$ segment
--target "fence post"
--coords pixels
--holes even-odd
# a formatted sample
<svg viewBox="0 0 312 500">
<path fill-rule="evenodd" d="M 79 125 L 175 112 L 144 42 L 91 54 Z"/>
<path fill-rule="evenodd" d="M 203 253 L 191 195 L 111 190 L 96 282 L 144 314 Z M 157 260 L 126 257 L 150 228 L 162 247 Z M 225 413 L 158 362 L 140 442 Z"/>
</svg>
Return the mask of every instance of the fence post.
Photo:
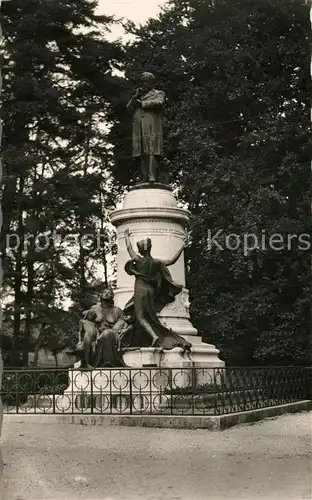
<svg viewBox="0 0 312 500">
<path fill-rule="evenodd" d="M 1 436 L 3 417 L 3 408 L 1 392 L 2 391 L 2 387 L 3 367 L 3 362 L 1 348 L 0 346 L 0 438 Z M 2 481 L 3 467 L 3 462 L 1 450 L 0 448 L 0 494 L 2 493 L 1 488 Z"/>
<path fill-rule="evenodd" d="M 91 407 L 90 411 L 91 409 L 91 414 L 93 414 L 94 401 L 93 397 L 94 399 L 93 388 L 93 370 L 92 370 L 88 373 L 90 373 L 90 382 L 91 390 L 90 403 Z"/>
<path fill-rule="evenodd" d="M 129 372 L 129 382 L 130 380 L 129 387 L 129 395 L 130 415 L 132 415 L 133 411 L 133 402 L 132 385 L 132 371 L 130 367 Z"/>
<path fill-rule="evenodd" d="M 216 394 L 217 381 L 216 383 L 216 368 L 213 368 L 213 392 L 214 390 Z M 215 393 L 214 402 L 214 416 L 218 415 L 217 414 L 217 396 Z M 223 399 L 224 395 L 223 394 L 221 395 L 222 399 L 222 406 L 223 404 Z M 223 411 L 222 412 L 223 414 Z"/>
<path fill-rule="evenodd" d="M 53 396 L 52 394 L 53 400 L 52 399 L 53 403 L 52 402 L 53 409 L 53 414 L 55 414 L 56 413 L 55 408 L 55 400 L 56 384 L 56 376 L 55 378 L 56 372 L 53 372 Z"/>
<path fill-rule="evenodd" d="M 305 393 L 306 399 L 311 400 L 312 400 L 312 368 L 310 367 L 309 367 L 305 368 L 306 375 L 305 378 L 305 383 L 306 389 Z"/>
<path fill-rule="evenodd" d="M 173 397 L 174 399 L 173 390 L 173 370 L 174 369 L 170 368 L 170 378 L 169 376 L 170 384 L 170 413 L 172 416 L 173 412 Z"/>
</svg>

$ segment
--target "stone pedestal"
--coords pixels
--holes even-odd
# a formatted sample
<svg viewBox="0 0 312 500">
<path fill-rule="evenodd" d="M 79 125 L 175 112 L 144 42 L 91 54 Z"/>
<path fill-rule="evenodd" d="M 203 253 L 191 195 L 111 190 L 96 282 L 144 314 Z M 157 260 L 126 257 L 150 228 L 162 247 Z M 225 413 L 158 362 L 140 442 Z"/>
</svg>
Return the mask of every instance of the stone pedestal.
<svg viewBox="0 0 312 500">
<path fill-rule="evenodd" d="M 126 249 L 124 233 L 125 229 L 129 228 L 131 236 L 130 238 L 134 248 L 139 240 L 149 237 L 152 241 L 152 254 L 155 258 L 166 259 L 173 257 L 182 245 L 185 235 L 185 228 L 189 220 L 189 212 L 183 208 L 179 207 L 171 189 L 166 185 L 156 183 L 152 184 L 140 184 L 134 187 L 126 194 L 121 208 L 111 213 L 111 220 L 117 230 L 118 259 L 117 280 L 117 289 L 115 293 L 115 304 L 123 308 L 133 294 L 134 286 L 134 277 L 127 274 L 124 269 L 125 264 L 130 258 Z M 225 363 L 218 358 L 219 351 L 212 345 L 203 343 L 196 330 L 190 322 L 189 307 L 189 295 L 185 285 L 185 271 L 184 256 L 183 252 L 178 261 L 170 267 L 173 280 L 182 285 L 183 289 L 172 304 L 167 305 L 158 315 L 160 320 L 168 327 L 191 342 L 193 346 L 190 357 L 180 355 L 182 350 L 178 348 L 160 353 L 159 349 L 143 348 L 137 351 L 129 351 L 124 354 L 124 360 L 129 367 L 139 367 L 143 365 L 171 366 L 178 366 L 182 367 L 193 366 L 222 367 Z"/>
</svg>

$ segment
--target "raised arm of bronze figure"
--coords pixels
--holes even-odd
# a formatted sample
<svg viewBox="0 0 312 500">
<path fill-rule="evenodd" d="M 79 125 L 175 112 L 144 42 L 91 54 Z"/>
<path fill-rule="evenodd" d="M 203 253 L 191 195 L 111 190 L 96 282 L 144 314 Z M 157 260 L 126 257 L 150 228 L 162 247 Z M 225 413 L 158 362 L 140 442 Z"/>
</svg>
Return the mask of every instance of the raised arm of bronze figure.
<svg viewBox="0 0 312 500">
<path fill-rule="evenodd" d="M 126 247 L 129 254 L 132 259 L 138 259 L 139 257 L 133 249 L 130 239 L 130 232 L 128 228 L 127 228 L 124 233 L 125 237 Z"/>
<path fill-rule="evenodd" d="M 167 266 L 170 266 L 176 263 L 184 250 L 188 245 L 188 240 L 186 236 L 183 244 L 177 252 L 172 258 L 172 259 L 163 260 L 162 262 Z"/>
</svg>

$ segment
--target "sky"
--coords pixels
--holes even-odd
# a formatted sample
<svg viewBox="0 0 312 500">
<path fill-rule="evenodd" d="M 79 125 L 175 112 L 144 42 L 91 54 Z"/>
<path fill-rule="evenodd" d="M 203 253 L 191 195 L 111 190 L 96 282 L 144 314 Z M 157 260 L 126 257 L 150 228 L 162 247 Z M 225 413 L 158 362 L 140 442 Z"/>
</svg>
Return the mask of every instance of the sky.
<svg viewBox="0 0 312 500">
<path fill-rule="evenodd" d="M 143 23 L 149 19 L 147 18 L 155 17 L 160 11 L 160 7 L 165 4 L 165 0 L 98 0 L 98 13 L 102 14 L 113 15 L 117 18 L 122 18 L 129 19 L 138 24 Z M 121 26 L 112 27 L 112 33 L 108 38 L 114 39 L 123 35 L 123 30 Z"/>
</svg>

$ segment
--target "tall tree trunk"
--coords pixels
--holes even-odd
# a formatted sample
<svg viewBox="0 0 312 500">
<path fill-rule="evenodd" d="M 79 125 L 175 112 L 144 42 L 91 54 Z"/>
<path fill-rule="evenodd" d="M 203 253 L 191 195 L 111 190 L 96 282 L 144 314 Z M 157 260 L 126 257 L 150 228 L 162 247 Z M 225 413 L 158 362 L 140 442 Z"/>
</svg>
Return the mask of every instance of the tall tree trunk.
<svg viewBox="0 0 312 500">
<path fill-rule="evenodd" d="M 37 196 L 36 187 L 37 176 L 35 170 L 33 182 L 32 205 L 30 215 L 29 226 L 33 232 L 27 250 L 27 262 L 26 266 L 27 276 L 27 290 L 25 300 L 25 326 L 23 340 L 23 352 L 22 356 L 23 366 L 28 366 L 28 357 L 30 345 L 32 322 L 32 305 L 34 297 L 35 278 L 34 261 L 36 230 L 35 230 L 38 217 L 37 209 L 35 210 Z"/>
<path fill-rule="evenodd" d="M 104 198 L 103 185 L 102 183 L 104 178 L 103 171 L 104 166 L 102 163 L 102 167 L 101 172 L 102 176 L 100 188 L 99 193 L 101 212 L 101 237 L 100 241 L 102 242 L 102 238 L 104 235 L 105 220 L 104 219 L 105 208 L 104 203 Z M 103 241 L 102 256 L 102 261 L 104 273 L 105 288 L 106 287 L 108 286 L 108 276 L 107 261 L 105 244 Z"/>
<path fill-rule="evenodd" d="M 18 227 L 17 231 L 18 241 L 18 247 L 15 254 L 16 262 L 15 268 L 14 289 L 14 308 L 13 331 L 11 361 L 10 365 L 16 366 L 20 366 L 20 348 L 19 343 L 21 324 L 21 315 L 23 303 L 22 286 L 22 255 L 24 243 L 23 211 L 23 204 L 22 199 L 24 192 L 25 179 L 23 174 L 20 178 L 18 194 L 19 201 L 18 206 Z"/>
<path fill-rule="evenodd" d="M 81 214 L 79 217 L 79 258 L 78 256 L 79 264 L 79 283 L 80 289 L 81 291 L 85 289 L 86 281 L 86 269 L 85 254 L 85 250 L 82 244 L 83 239 L 84 231 L 85 218 Z"/>
<path fill-rule="evenodd" d="M 28 358 L 30 345 L 32 324 L 32 302 L 34 294 L 35 277 L 34 264 L 32 257 L 32 252 L 29 248 L 28 256 L 27 269 L 27 290 L 25 300 L 25 311 L 26 309 L 25 318 L 25 327 L 23 339 L 23 357 L 22 355 L 23 366 L 28 366 Z"/>
<path fill-rule="evenodd" d="M 37 224 L 40 214 L 39 209 L 33 207 L 38 207 L 38 184 L 44 179 L 45 165 L 42 165 L 41 172 L 37 176 L 37 170 L 34 171 L 32 197 L 30 215 L 29 226 L 33 232 L 27 251 L 27 290 L 25 300 L 25 326 L 23 342 L 23 366 L 28 366 L 28 358 L 30 346 L 32 328 L 33 318 L 33 306 L 35 287 L 35 282 L 36 274 L 34 266 L 35 262 L 36 240 L 37 234 L 38 236 Z"/>
<path fill-rule="evenodd" d="M 107 262 L 105 244 L 103 244 L 102 253 L 102 261 L 104 272 L 105 287 L 109 286 L 108 285 L 108 277 Z M 104 234 L 104 208 L 102 195 L 102 191 L 100 188 L 100 195 L 101 215 L 101 238 Z M 102 239 L 99 240 L 102 242 Z"/>
<path fill-rule="evenodd" d="M 7 237 L 10 232 L 11 221 L 15 207 L 16 195 L 17 181 L 17 177 L 14 175 L 5 177 L 3 181 L 2 203 L 3 217 L 0 238 L 0 254 L 2 262 L 3 276 L 3 280 L 5 280 L 7 276 L 6 276 L 8 267 L 7 260 Z"/>
<path fill-rule="evenodd" d="M 84 248 L 82 244 L 85 231 L 85 223 L 86 219 L 84 213 L 83 208 L 80 208 L 79 213 L 79 266 L 80 280 L 79 278 L 80 293 L 83 293 L 87 284 L 86 279 L 86 253 Z M 92 128 L 92 113 L 91 111 L 89 121 L 89 134 L 87 138 L 85 149 L 84 161 L 83 170 L 83 177 L 85 178 L 87 174 L 89 157 L 90 149 L 90 143 Z"/>
</svg>

